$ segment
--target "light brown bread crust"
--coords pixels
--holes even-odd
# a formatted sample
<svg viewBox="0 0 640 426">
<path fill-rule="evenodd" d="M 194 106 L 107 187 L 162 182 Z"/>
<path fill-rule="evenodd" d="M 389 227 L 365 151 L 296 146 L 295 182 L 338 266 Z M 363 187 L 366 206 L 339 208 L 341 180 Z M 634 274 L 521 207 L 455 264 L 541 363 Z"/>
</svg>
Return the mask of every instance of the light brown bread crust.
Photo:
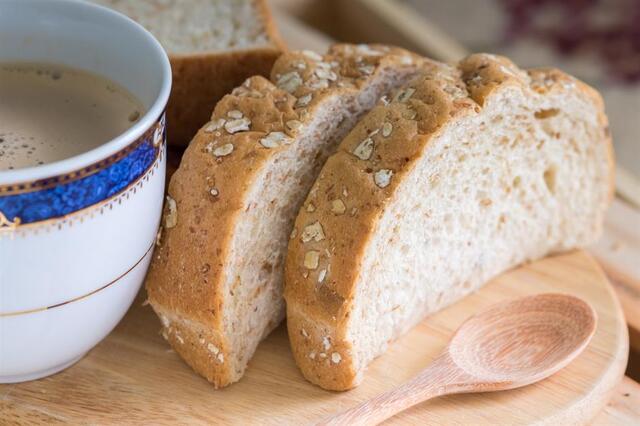
<svg viewBox="0 0 640 426">
<path fill-rule="evenodd" d="M 290 146 L 284 143 L 272 148 L 265 148 L 263 139 L 274 132 L 280 132 L 295 140 L 296 130 L 287 126 L 293 120 L 306 124 L 329 97 L 350 91 L 355 92 L 386 67 L 414 67 L 421 59 L 401 49 L 375 46 L 376 54 L 369 54 L 370 47 L 357 47 L 349 45 L 335 45 L 322 59 L 311 52 L 288 52 L 273 65 L 273 79 L 281 88 L 261 77 L 252 77 L 217 104 L 210 121 L 198 133 L 186 151 L 181 164 L 171 180 L 168 191 L 171 202 L 167 203 L 162 234 L 146 282 L 150 302 L 163 321 L 163 334 L 185 361 L 218 388 L 240 379 L 245 366 L 234 366 L 228 338 L 224 333 L 223 310 L 225 299 L 223 291 L 227 277 L 232 237 L 248 206 L 246 197 L 256 178 L 276 154 Z M 328 80 L 321 78 L 329 72 L 325 65 L 333 62 Z M 264 330 L 264 337 L 279 321 L 275 321 Z M 230 134 L 236 126 L 244 129 Z M 241 121 L 245 119 L 250 120 L 244 128 Z"/>
<path fill-rule="evenodd" d="M 511 84 L 542 94 L 557 91 L 578 91 L 600 109 L 599 124 L 603 130 L 602 141 L 609 146 L 609 163 L 613 171 L 613 151 L 601 97 L 595 90 L 556 69 L 522 71 L 505 58 L 484 54 L 468 56 L 456 66 L 442 64 L 409 85 L 414 91 L 399 91 L 397 99 L 389 103 L 382 102 L 360 121 L 325 164 L 296 220 L 294 231 L 298 236 L 311 226 L 322 231 L 322 238 L 303 241 L 300 237 L 290 240 L 285 271 L 285 291 L 288 331 L 295 359 L 303 374 L 310 381 L 328 390 L 347 390 L 357 385 L 362 371 L 354 363 L 351 344 L 346 335 L 356 289 L 366 249 L 389 200 L 423 153 L 425 148 L 444 126 L 467 115 L 480 112 L 487 99 Z M 370 150 L 365 143 L 368 137 L 376 141 Z M 315 205 L 313 212 L 303 207 L 309 204 Z"/>
<path fill-rule="evenodd" d="M 220 99 L 251 76 L 258 75 L 268 77 L 275 60 L 287 49 L 277 30 L 269 9 L 266 0 L 255 0 L 255 10 L 261 15 L 259 20 L 262 24 L 269 43 L 265 47 L 224 52 L 208 52 L 184 55 L 169 53 L 173 76 L 172 91 L 167 107 L 168 141 L 169 145 L 186 147 L 198 130 L 210 118 L 210 113 Z"/>
</svg>

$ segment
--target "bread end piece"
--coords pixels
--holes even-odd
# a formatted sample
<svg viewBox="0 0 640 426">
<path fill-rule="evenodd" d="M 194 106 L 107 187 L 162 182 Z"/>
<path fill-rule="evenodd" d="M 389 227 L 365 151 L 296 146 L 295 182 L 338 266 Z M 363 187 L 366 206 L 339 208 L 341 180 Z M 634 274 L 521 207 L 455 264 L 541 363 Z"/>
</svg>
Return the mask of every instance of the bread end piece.
<svg viewBox="0 0 640 426">
<path fill-rule="evenodd" d="M 275 61 L 282 54 L 282 50 L 274 46 L 240 51 L 186 56 L 170 56 L 173 75 L 173 85 L 167 109 L 168 134 L 167 138 L 169 145 L 186 147 L 202 125 L 208 122 L 212 111 L 219 100 L 250 77 L 256 75 L 268 77 Z"/>
<path fill-rule="evenodd" d="M 91 0 L 125 14 L 142 25 L 158 39 L 169 56 L 173 74 L 172 89 L 167 108 L 168 145 L 186 147 L 201 126 L 208 121 L 211 111 L 221 98 L 254 74 L 268 77 L 275 61 L 287 48 L 277 30 L 266 0 Z"/>
<path fill-rule="evenodd" d="M 173 74 L 172 92 L 167 106 L 168 144 L 186 147 L 197 132 L 209 119 L 211 113 L 218 101 L 250 77 L 258 75 L 268 78 L 276 60 L 287 48 L 278 31 L 266 0 L 253 0 L 258 18 L 263 27 L 265 37 L 268 43 L 264 46 L 214 53 L 204 53 L 189 55 L 169 55 Z"/>
</svg>

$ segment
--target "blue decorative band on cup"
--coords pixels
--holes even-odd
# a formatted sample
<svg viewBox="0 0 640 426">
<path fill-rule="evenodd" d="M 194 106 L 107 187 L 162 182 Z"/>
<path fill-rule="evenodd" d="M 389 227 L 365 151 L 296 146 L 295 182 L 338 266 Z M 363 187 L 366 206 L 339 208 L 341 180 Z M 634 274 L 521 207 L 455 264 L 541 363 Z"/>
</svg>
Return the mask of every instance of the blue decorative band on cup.
<svg viewBox="0 0 640 426">
<path fill-rule="evenodd" d="M 164 113 L 154 125 L 135 141 L 117 153 L 103 160 L 78 171 L 38 181 L 0 186 L 0 228 L 15 228 L 20 226 L 63 217 L 112 198 L 128 188 L 146 173 L 154 164 L 162 152 L 166 137 Z"/>
</svg>

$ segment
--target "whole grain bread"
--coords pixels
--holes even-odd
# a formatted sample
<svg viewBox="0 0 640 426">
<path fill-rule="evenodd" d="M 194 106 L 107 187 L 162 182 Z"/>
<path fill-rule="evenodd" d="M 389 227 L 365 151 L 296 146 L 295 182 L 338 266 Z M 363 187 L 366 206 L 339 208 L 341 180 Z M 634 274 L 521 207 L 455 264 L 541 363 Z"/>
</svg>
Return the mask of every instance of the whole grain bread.
<svg viewBox="0 0 640 426">
<path fill-rule="evenodd" d="M 250 76 L 261 75 L 268 77 L 273 64 L 285 47 L 274 25 L 266 0 L 91 0 L 126 14 L 147 28 L 160 42 L 168 53 L 172 68 L 173 84 L 167 110 L 168 144 L 179 146 L 186 146 L 201 126 L 207 121 L 216 103 L 224 96 Z"/>
<path fill-rule="evenodd" d="M 577 80 L 555 69 L 521 70 L 505 58 L 477 53 L 452 66 L 442 64 L 431 69 L 395 93 L 394 98 L 381 102 L 357 124 L 324 166 L 298 214 L 287 254 L 285 291 L 288 331 L 296 363 L 308 380 L 328 390 L 346 390 L 358 385 L 369 362 L 383 353 L 388 345 L 428 315 L 472 292 L 494 276 L 514 266 L 553 253 L 586 246 L 598 237 L 613 188 L 613 155 L 607 120 L 599 93 Z"/>
<path fill-rule="evenodd" d="M 407 82 L 419 69 L 431 63 L 404 50 L 382 46 L 355 45 L 335 45 L 323 56 L 307 51 L 285 53 L 274 65 L 271 82 L 259 76 L 251 78 L 218 103 L 209 122 L 200 130 L 189 146 L 169 185 L 163 229 L 147 280 L 149 301 L 162 320 L 164 336 L 189 365 L 219 388 L 240 379 L 258 344 L 284 318 L 283 283 L 285 254 L 296 214 L 323 163 L 361 116 L 374 105 L 381 95 Z"/>
</svg>

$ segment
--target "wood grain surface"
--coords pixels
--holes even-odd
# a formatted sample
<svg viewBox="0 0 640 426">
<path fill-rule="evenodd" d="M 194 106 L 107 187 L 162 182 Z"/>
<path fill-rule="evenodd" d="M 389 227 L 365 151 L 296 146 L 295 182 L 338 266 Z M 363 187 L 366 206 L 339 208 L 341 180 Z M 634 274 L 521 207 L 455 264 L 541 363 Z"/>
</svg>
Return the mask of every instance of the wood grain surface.
<svg viewBox="0 0 640 426">
<path fill-rule="evenodd" d="M 630 344 L 633 352 L 640 354 L 640 211 L 631 205 L 621 200 L 615 199 L 605 218 L 605 230 L 602 237 L 590 250 L 605 270 L 617 293 L 623 308 L 629 328 Z M 640 379 L 640 365 L 634 371 Z"/>
<path fill-rule="evenodd" d="M 640 384 L 628 377 L 625 377 L 617 388 L 616 388 L 610 401 L 596 418 L 592 422 L 592 426 L 628 426 L 640 424 Z"/>
<path fill-rule="evenodd" d="M 598 328 L 590 345 L 572 364 L 543 382 L 512 391 L 482 394 L 447 396 L 418 405 L 390 420 L 390 424 L 528 424 L 534 422 L 557 424 L 568 421 L 581 423 L 593 418 L 606 403 L 621 378 L 626 364 L 628 340 L 621 309 L 601 269 L 591 257 L 582 251 L 545 259 L 503 274 L 476 293 L 426 320 L 397 342 L 391 344 L 387 353 L 372 363 L 362 385 L 352 391 L 341 393 L 327 392 L 306 382 L 295 366 L 289 349 L 285 331 L 282 326 L 261 344 L 244 377 L 239 383 L 217 392 L 204 380 L 191 371 L 158 335 L 159 323 L 149 307 L 143 305 L 142 293 L 117 329 L 75 366 L 50 378 L 21 384 L 0 386 L 0 410 L 3 418 L 25 424 L 50 424 L 56 422 L 107 424 L 185 424 L 307 424 L 372 397 L 405 381 L 422 369 L 440 353 L 455 330 L 469 316 L 499 301 L 542 292 L 564 292 L 582 297 L 593 305 L 599 316 Z"/>
</svg>

